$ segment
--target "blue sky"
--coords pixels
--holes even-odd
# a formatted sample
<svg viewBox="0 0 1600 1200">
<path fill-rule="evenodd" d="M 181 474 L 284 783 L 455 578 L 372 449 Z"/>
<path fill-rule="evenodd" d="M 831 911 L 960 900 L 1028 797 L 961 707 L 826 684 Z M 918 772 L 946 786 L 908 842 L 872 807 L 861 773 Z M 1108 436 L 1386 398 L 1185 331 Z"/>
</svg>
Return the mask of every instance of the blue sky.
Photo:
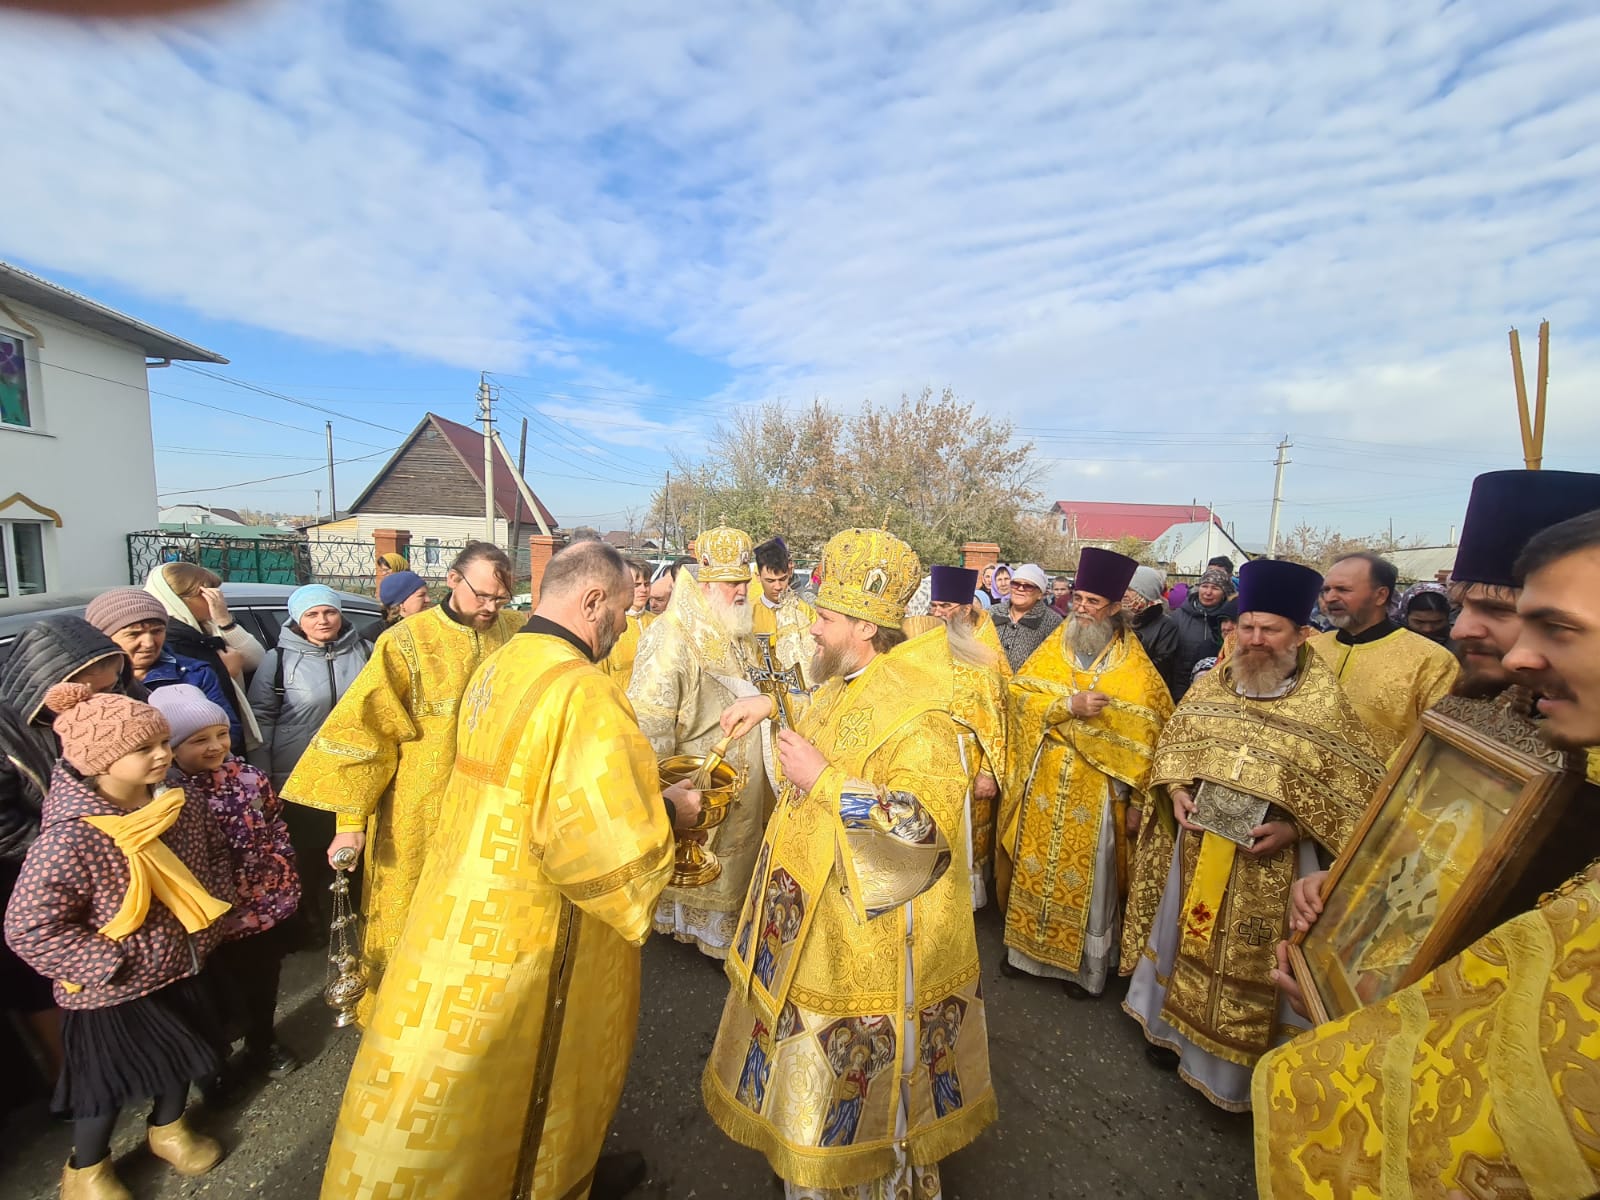
<svg viewBox="0 0 1600 1200">
<path fill-rule="evenodd" d="M 529 5 L 519 0 L 378 0 L 360 5 L 261 0 L 185 23 L 113 28 L 0 16 L 8 67 L 10 179 L 0 196 L 0 255 L 227 354 L 229 377 L 334 409 L 341 459 L 380 453 L 428 409 L 469 421 L 480 368 L 503 385 L 507 440 L 531 417 L 530 480 L 563 523 L 620 524 L 681 450 L 693 455 L 718 420 L 742 402 L 824 399 L 839 410 L 946 384 L 1039 443 L 1049 497 L 1215 503 L 1243 539 L 1264 539 L 1276 438 L 1293 437 L 1284 520 L 1444 538 L 1477 471 L 1521 464 L 1504 332 L 1517 323 L 1529 352 L 1541 316 L 1555 327 L 1546 466 L 1593 469 L 1600 449 L 1600 186 L 1600 15 L 1581 3 L 1087 4 L 878 3 Z M 317 465 L 323 414 L 175 368 L 151 376 L 160 489 L 205 501 L 307 511 L 320 477 L 226 486 Z M 339 468 L 340 496 L 352 499 L 382 456 Z M 183 401 L 215 404 L 301 430 L 216 413 Z"/>
</svg>

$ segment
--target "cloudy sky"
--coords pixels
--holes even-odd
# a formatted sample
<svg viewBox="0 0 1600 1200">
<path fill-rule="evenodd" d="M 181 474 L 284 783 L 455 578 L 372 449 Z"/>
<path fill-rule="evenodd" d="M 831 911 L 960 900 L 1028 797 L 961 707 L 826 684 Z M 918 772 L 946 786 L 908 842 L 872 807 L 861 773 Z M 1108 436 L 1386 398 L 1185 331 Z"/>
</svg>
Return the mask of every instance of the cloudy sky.
<svg viewBox="0 0 1600 1200">
<path fill-rule="evenodd" d="M 496 373 L 508 432 L 531 418 L 530 479 L 564 523 L 617 524 L 669 464 L 739 403 L 823 397 L 840 409 L 946 384 L 1038 443 L 1052 498 L 1214 502 L 1242 539 L 1264 539 L 1277 438 L 1293 437 L 1284 520 L 1445 538 L 1476 471 L 1521 464 L 1505 330 L 1521 326 L 1531 375 L 1535 326 L 1547 316 L 1555 328 L 1547 466 L 1594 468 L 1600 458 L 1600 143 L 1600 15 L 1590 3 L 1352 0 L 1337 4 L 939 3 L 698 4 L 256 0 L 224 14 L 132 30 L 5 16 L 8 184 L 0 193 L 0 255 L 227 354 L 226 378 L 335 410 L 346 501 L 426 409 L 470 421 L 478 370 Z M 177 368 L 152 375 L 160 488 L 172 497 L 308 511 L 318 476 L 226 486 L 316 465 L 324 413 Z"/>
</svg>

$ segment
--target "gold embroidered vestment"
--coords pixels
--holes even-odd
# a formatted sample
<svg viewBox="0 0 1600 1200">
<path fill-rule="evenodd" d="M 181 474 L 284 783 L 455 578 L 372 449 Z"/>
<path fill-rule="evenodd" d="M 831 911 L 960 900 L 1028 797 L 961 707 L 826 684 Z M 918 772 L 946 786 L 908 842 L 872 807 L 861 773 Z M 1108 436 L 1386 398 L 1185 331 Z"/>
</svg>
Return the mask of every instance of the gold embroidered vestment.
<svg viewBox="0 0 1600 1200">
<path fill-rule="evenodd" d="M 1386 761 L 1405 740 L 1424 712 L 1449 693 L 1459 673 L 1459 664 L 1448 650 L 1410 630 L 1400 629 L 1374 641 L 1351 644 L 1339 641 L 1336 630 L 1315 635 L 1309 643 L 1332 671 L 1374 740 L 1380 758 Z"/>
</svg>

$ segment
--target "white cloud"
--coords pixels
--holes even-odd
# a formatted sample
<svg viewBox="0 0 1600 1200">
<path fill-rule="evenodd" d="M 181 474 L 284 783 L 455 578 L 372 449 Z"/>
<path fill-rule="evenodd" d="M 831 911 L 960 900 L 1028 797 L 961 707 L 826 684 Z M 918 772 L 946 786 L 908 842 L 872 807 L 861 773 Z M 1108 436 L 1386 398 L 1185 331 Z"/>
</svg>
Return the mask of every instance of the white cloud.
<svg viewBox="0 0 1600 1200">
<path fill-rule="evenodd" d="M 1023 426 L 1253 434 L 1249 446 L 1197 439 L 1193 450 L 1085 442 L 1083 459 L 1150 458 L 1098 474 L 1105 488 L 1182 489 L 1211 459 L 1259 461 L 1218 471 L 1241 501 L 1270 489 L 1271 430 L 1435 447 L 1439 497 L 1416 504 L 1414 519 L 1443 528 L 1478 465 L 1519 459 L 1503 330 L 1519 323 L 1529 350 L 1541 315 L 1556 325 L 1551 465 L 1590 465 L 1600 429 L 1600 351 L 1592 280 L 1600 273 L 1598 18 L 1579 5 L 1408 3 L 1000 6 L 966 3 L 808 6 L 803 16 L 757 3 L 550 5 L 393 0 L 359 16 L 304 0 L 185 25 L 180 33 L 77 31 L 6 17 L 7 94 L 31 119 L 11 125 L 12 182 L 0 197 L 0 252 L 321 342 L 512 371 L 529 362 L 651 389 L 647 363 L 596 363 L 590 334 L 617 327 L 729 365 L 735 378 L 720 398 L 829 395 L 842 404 L 945 383 Z M 594 412 L 587 437 L 644 451 L 685 433 L 684 420 L 644 403 Z M 1291 493 L 1334 514 L 1349 482 L 1305 454 Z M 1403 463 L 1359 483 L 1406 495 Z M 1067 488 L 1092 472 L 1067 462 L 1051 484 Z M 1241 503 L 1241 526 L 1266 515 Z"/>
</svg>

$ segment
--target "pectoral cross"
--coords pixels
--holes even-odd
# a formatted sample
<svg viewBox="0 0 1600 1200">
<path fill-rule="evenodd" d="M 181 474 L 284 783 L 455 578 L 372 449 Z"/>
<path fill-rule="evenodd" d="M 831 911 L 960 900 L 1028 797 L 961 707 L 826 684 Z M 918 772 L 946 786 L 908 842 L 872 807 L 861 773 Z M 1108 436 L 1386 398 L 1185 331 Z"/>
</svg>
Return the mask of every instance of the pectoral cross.
<svg viewBox="0 0 1600 1200">
<path fill-rule="evenodd" d="M 779 665 L 773 654 L 773 637 L 769 635 L 757 635 L 762 649 L 762 662 L 752 667 L 748 673 L 748 680 L 761 692 L 776 699 L 778 703 L 778 720 L 780 727 L 793 730 L 794 722 L 789 698 L 792 693 L 805 693 L 806 687 L 803 672 L 799 662 L 786 668 Z"/>
<path fill-rule="evenodd" d="M 1240 781 L 1245 764 L 1259 761 L 1248 747 L 1241 744 L 1235 757 L 1230 778 L 1234 781 Z"/>
</svg>

